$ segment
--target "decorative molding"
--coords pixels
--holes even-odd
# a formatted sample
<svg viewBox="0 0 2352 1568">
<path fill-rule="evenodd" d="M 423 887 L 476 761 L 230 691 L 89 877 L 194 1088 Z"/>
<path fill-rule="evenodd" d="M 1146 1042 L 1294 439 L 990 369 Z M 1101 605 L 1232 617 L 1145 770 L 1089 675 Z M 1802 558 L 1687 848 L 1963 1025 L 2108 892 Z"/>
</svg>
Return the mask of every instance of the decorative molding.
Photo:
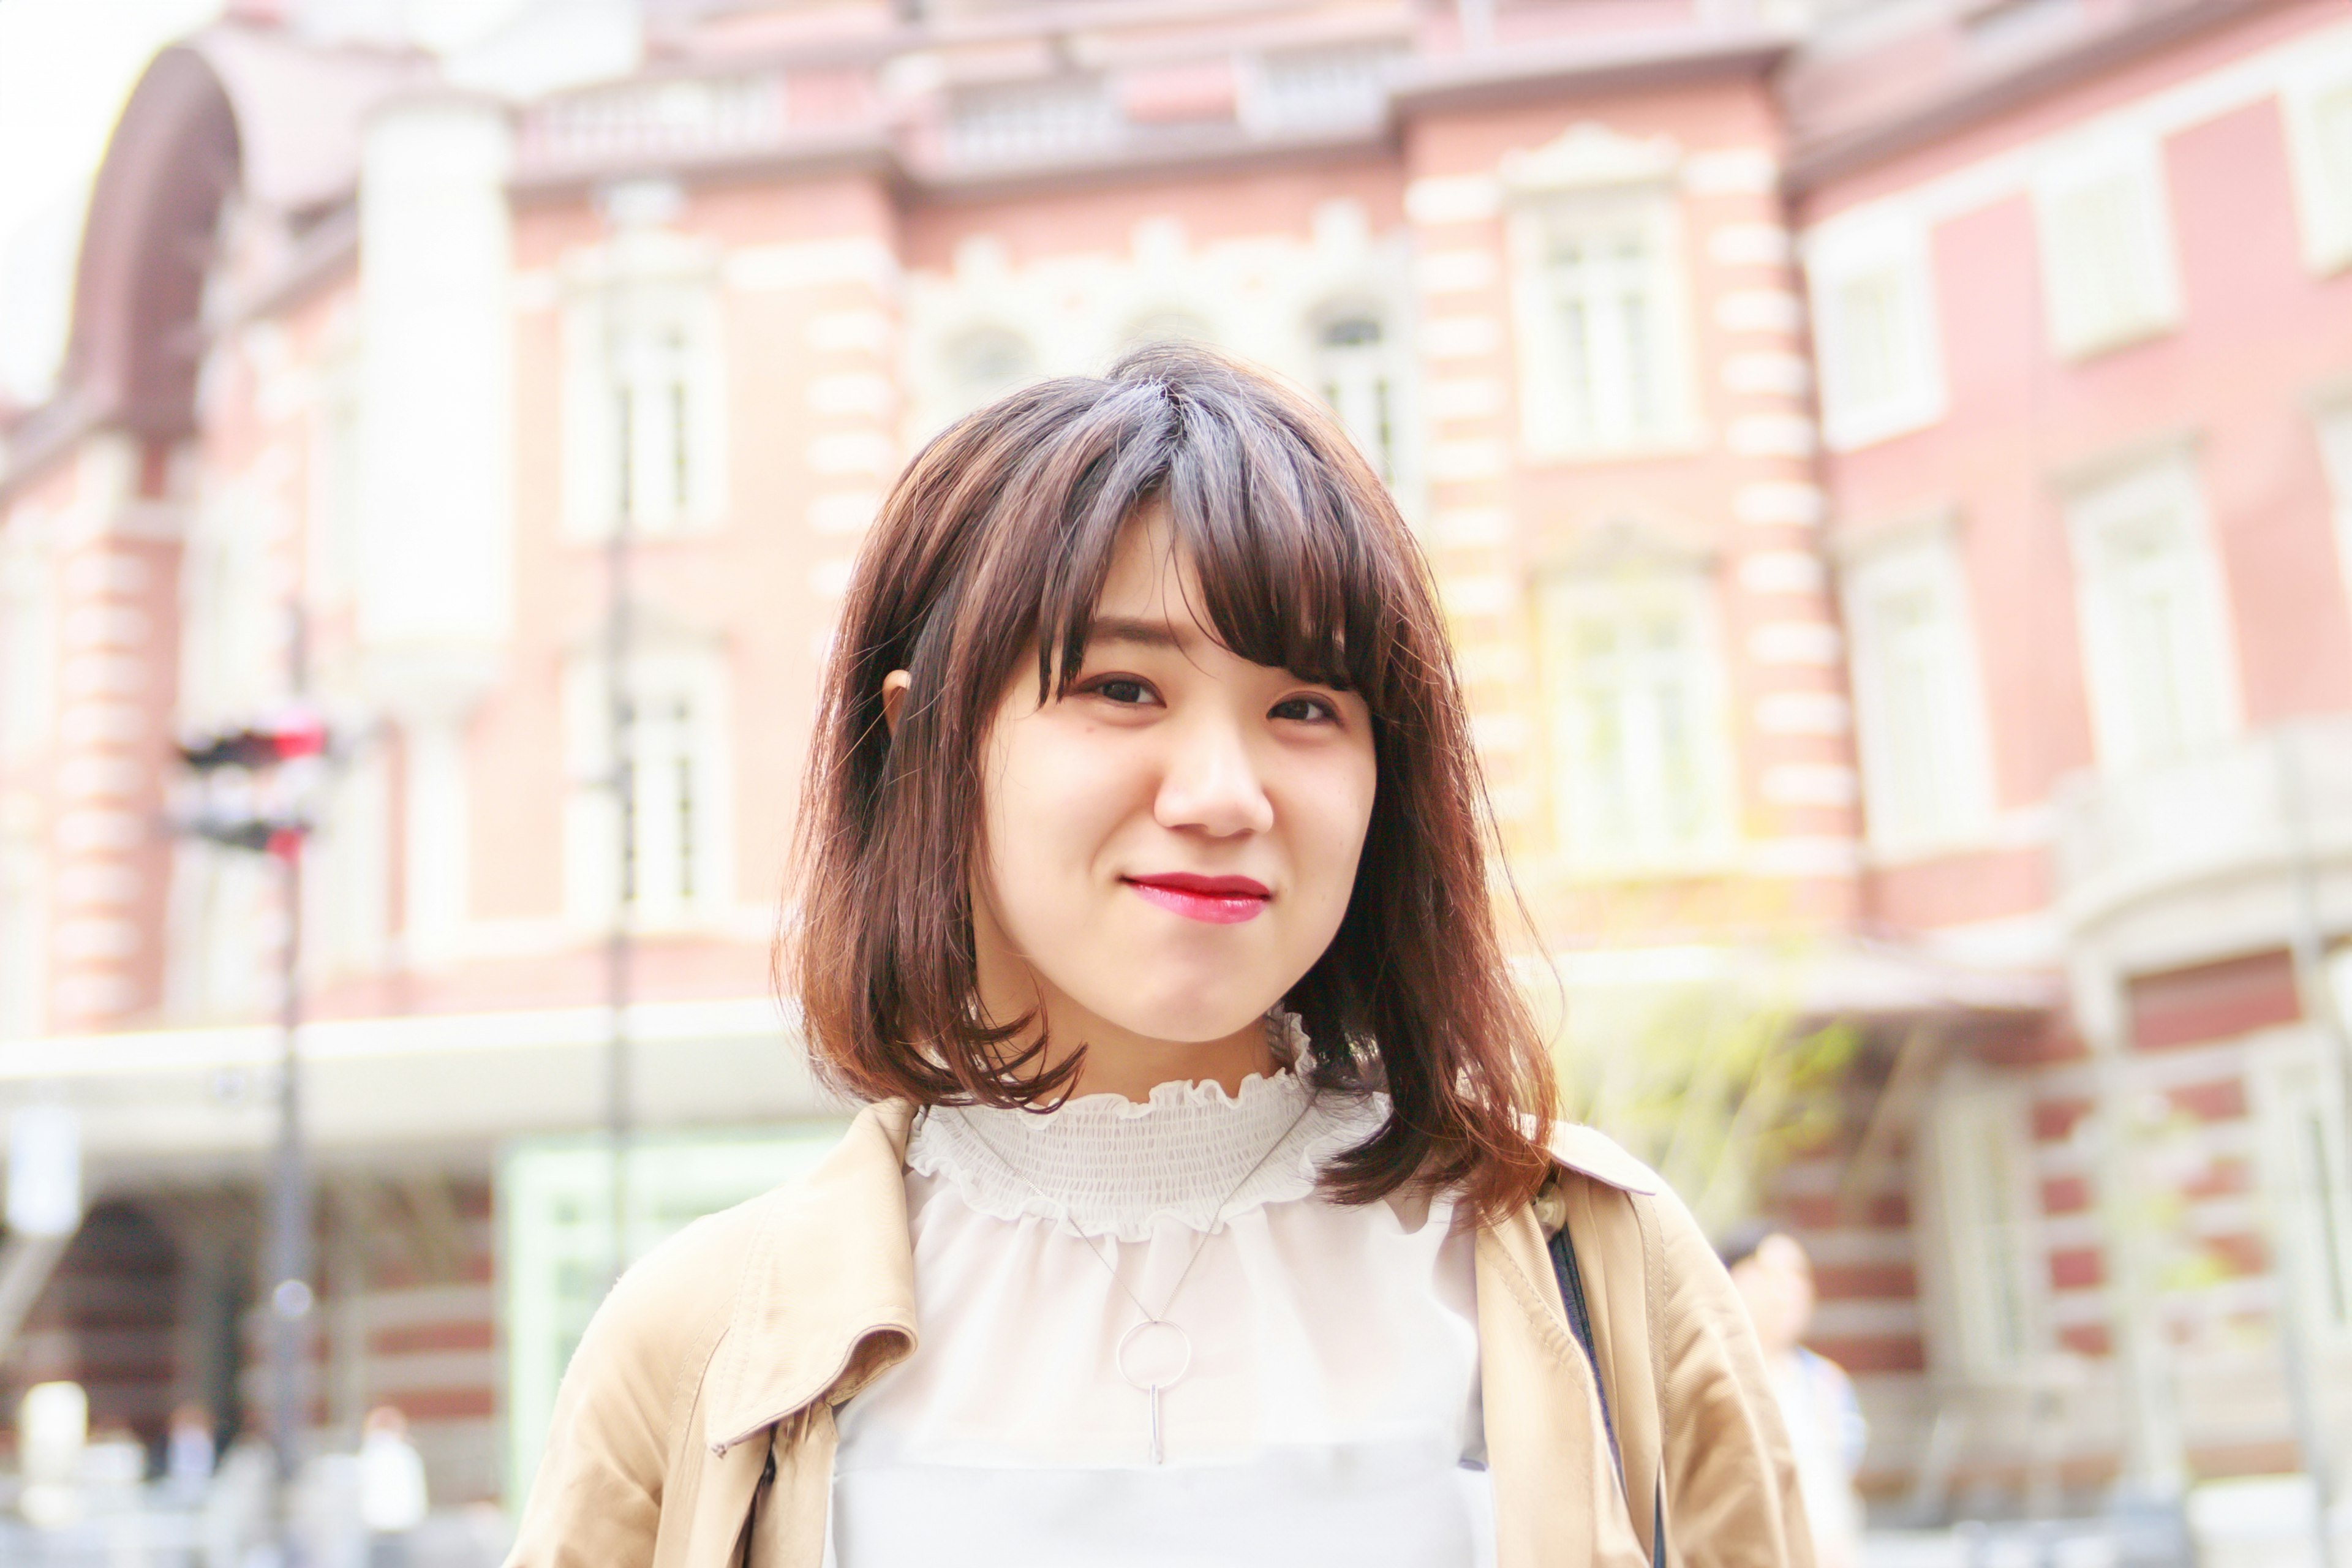
<svg viewBox="0 0 2352 1568">
<path fill-rule="evenodd" d="M 1541 147 L 1506 153 L 1497 172 L 1507 193 L 1520 197 L 1571 191 L 1667 183 L 1675 178 L 1684 158 L 1680 145 L 1671 136 L 1631 137 L 1594 121 L 1580 121 Z"/>
</svg>

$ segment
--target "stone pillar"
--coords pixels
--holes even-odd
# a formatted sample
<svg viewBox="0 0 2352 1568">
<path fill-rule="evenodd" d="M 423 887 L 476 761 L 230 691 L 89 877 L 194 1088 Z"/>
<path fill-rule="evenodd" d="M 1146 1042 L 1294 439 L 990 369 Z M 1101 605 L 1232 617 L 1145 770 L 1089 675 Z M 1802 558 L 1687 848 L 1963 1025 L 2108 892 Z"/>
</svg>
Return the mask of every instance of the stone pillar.
<svg viewBox="0 0 2352 1568">
<path fill-rule="evenodd" d="M 494 682 L 512 629 L 514 590 L 514 378 L 511 225 L 505 187 L 512 136 L 503 109 L 483 99 L 445 93 L 401 100 L 378 111 L 366 127 L 361 188 L 361 531 L 355 620 L 365 689 L 402 727 L 404 752 L 405 949 L 413 962 L 447 957 L 460 942 L 469 907 L 466 725 Z"/>
<path fill-rule="evenodd" d="M 1692 263 L 1706 319 L 1699 325 L 1707 402 L 1721 410 L 1720 436 L 1733 487 L 1722 542 L 1726 637 L 1754 869 L 1792 884 L 1791 914 L 1802 924 L 1843 924 L 1858 910 L 1860 791 L 1843 648 L 1821 531 L 1827 511 L 1817 472 L 1819 440 L 1801 286 L 1779 189 L 1780 167 L 1771 149 L 1759 145 L 1696 150 L 1684 164 L 1683 184 L 1690 222 Z"/>
<path fill-rule="evenodd" d="M 49 857 L 50 1032 L 113 1030 L 159 1005 L 163 980 L 165 894 L 171 856 L 163 795 L 174 767 L 173 713 L 176 685 L 179 566 L 184 511 L 169 492 L 171 453 L 124 434 L 90 437 L 75 464 L 72 500 L 50 523 L 50 577 L 55 606 L 57 706 Z"/>
</svg>

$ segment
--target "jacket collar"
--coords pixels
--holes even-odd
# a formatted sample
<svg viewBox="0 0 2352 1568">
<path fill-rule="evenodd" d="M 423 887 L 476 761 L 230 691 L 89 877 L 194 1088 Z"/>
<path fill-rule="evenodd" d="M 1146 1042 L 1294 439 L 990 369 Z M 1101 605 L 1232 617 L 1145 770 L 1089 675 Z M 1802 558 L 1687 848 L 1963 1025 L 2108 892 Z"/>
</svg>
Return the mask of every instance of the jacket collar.
<svg viewBox="0 0 2352 1568">
<path fill-rule="evenodd" d="M 718 1454 L 823 1398 L 838 1405 L 916 1349 L 918 1335 L 903 1172 L 913 1109 L 902 1100 L 870 1105 L 855 1120 L 840 1143 L 804 1178 L 756 1200 L 764 1208 L 748 1251 L 734 1308 L 706 1376 L 705 1442 Z M 1661 1184 L 1654 1173 L 1605 1136 L 1588 1127 L 1560 1122 L 1552 1129 L 1551 1151 L 1558 1163 L 1613 1188 L 1654 1194 Z"/>
<path fill-rule="evenodd" d="M 752 1236 L 732 1312 L 706 1376 L 704 1441 L 718 1454 L 824 1397 L 837 1405 L 916 1349 L 917 1327 L 902 1167 L 912 1108 L 896 1100 L 870 1106 L 857 1116 L 840 1142 L 807 1176 L 756 1201 L 765 1209 Z"/>
<path fill-rule="evenodd" d="M 1665 1188 L 1662 1178 L 1605 1134 L 1587 1125 L 1559 1122 L 1553 1125 L 1549 1147 L 1556 1163 L 1618 1190 L 1640 1195 L 1655 1195 Z"/>
</svg>

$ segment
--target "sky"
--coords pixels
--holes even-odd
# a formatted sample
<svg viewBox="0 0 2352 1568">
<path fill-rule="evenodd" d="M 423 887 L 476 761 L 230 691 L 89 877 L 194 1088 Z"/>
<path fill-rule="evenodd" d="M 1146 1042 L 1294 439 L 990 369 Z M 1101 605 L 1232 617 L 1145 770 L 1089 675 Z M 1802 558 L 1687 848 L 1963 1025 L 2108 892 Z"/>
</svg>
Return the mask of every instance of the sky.
<svg viewBox="0 0 2352 1568">
<path fill-rule="evenodd" d="M 159 49 L 220 16 L 225 0 L 0 0 L 0 402 L 29 406 L 44 399 L 53 384 L 68 325 L 74 263 L 89 193 L 114 123 L 144 68 Z M 631 0 L 293 0 L 285 6 L 309 37 L 379 44 L 408 42 L 455 58 L 504 42 L 506 55 L 485 55 L 481 84 L 503 90 L 544 89 L 548 72 L 579 71 L 578 80 L 627 68 L 633 37 Z"/>
<path fill-rule="evenodd" d="M 215 18 L 223 0 L 0 0 L 0 395 L 24 405 L 44 395 L 62 349 L 70 299 L 72 267 L 89 185 L 120 110 L 146 64 L 161 47 Z"/>
</svg>

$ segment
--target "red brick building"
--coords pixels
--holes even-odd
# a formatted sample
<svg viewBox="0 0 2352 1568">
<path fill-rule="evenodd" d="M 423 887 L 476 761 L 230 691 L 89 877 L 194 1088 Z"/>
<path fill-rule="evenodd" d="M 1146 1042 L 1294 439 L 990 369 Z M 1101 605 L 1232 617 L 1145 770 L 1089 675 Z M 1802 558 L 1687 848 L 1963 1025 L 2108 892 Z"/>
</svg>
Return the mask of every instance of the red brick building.
<svg viewBox="0 0 2352 1568">
<path fill-rule="evenodd" d="M 1862 1032 L 1841 1132 L 1774 1185 L 1822 1267 L 1822 1344 L 1856 1371 L 1874 1420 L 1871 1484 L 1935 1509 L 2293 1466 L 2298 1387 L 2352 1358 L 2352 1226 L 2331 963 L 2352 837 L 2352 28 L 2317 4 L 2049 0 L 1782 9 L 1672 0 L 908 5 L 654 2 L 574 9 L 572 58 L 529 31 L 438 60 L 258 7 L 160 57 L 126 111 L 93 200 L 59 393 L 12 429 L 0 481 L 0 1079 L 81 1109 L 95 1175 L 189 1303 L 111 1383 L 74 1323 L 75 1254 L 32 1313 L 26 1375 L 81 1374 L 111 1415 L 152 1426 L 177 1394 L 237 1398 L 236 1323 L 256 1299 L 242 1207 L 268 1126 L 274 970 L 290 922 L 268 866 L 163 833 L 174 736 L 308 693 L 344 737 L 299 919 L 324 1205 L 319 1410 L 331 1426 L 389 1397 L 419 1418 L 443 1496 L 494 1495 L 517 1468 L 602 1254 L 562 1137 L 608 1117 L 610 932 L 628 879 L 629 1115 L 665 1159 L 646 1233 L 794 1159 L 775 1128 L 824 1123 L 765 992 L 766 950 L 814 679 L 856 541 L 898 464 L 945 420 L 1030 376 L 1099 368 L 1127 343 L 1192 335 L 1247 355 L 1324 395 L 1388 475 L 1437 563 L 1519 889 L 1577 999 L 1685 984 L 1747 989 Z M 616 519 L 625 518 L 630 855 L 624 866 L 610 696 Z"/>
</svg>

